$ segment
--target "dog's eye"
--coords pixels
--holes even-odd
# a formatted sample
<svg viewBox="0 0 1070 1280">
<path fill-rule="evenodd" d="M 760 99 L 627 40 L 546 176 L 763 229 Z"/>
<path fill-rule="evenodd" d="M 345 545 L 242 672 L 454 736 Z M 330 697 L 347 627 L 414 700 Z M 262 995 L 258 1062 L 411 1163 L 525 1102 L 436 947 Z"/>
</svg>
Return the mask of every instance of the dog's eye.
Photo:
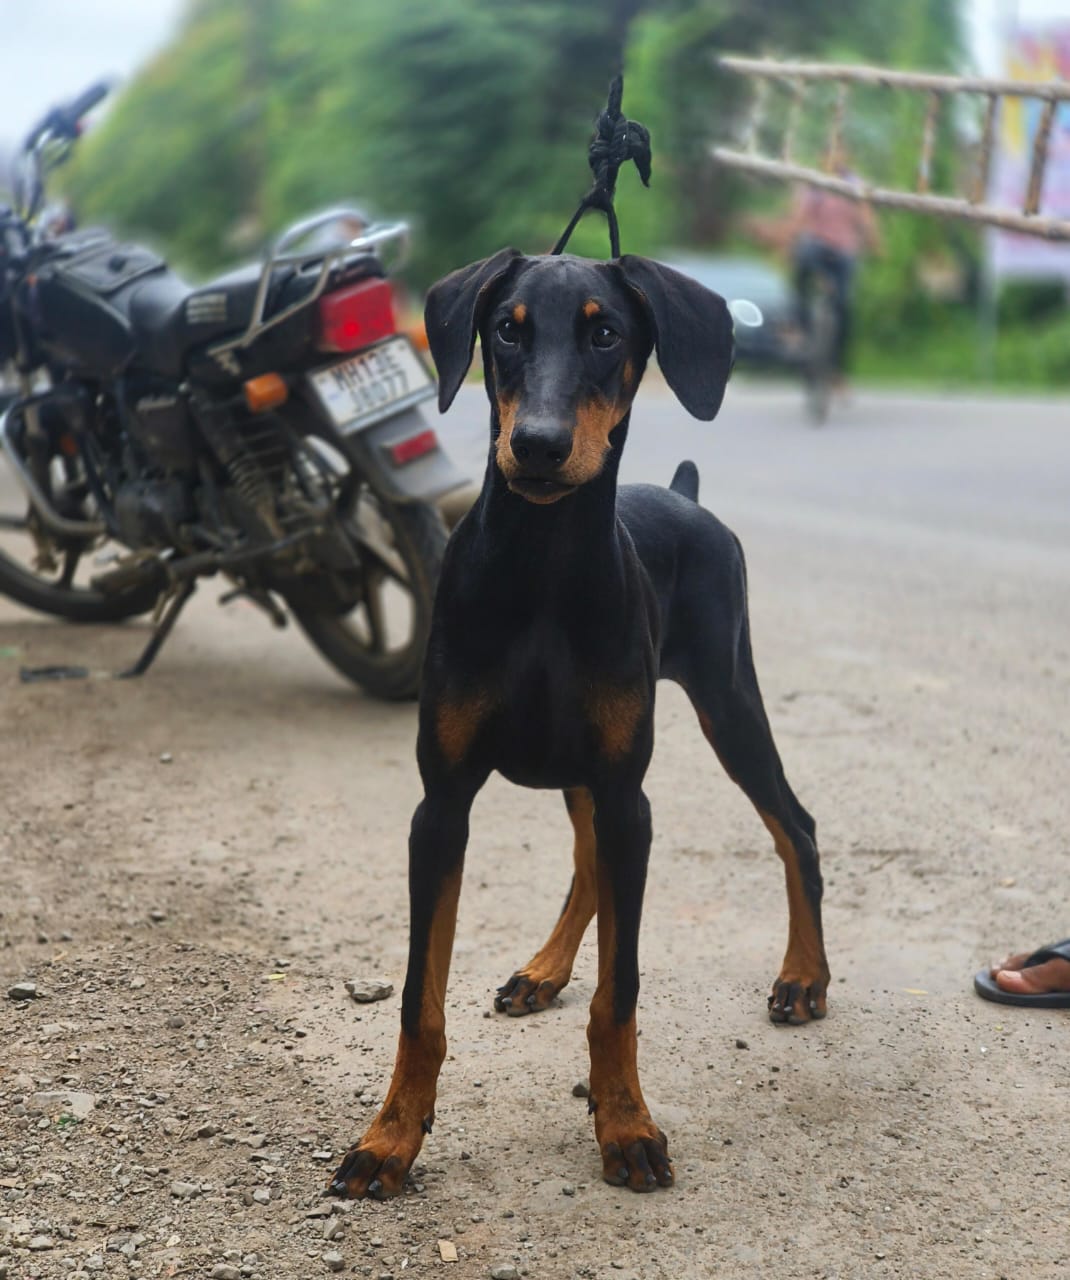
<svg viewBox="0 0 1070 1280">
<path fill-rule="evenodd" d="M 605 325 L 600 325 L 593 330 L 591 337 L 592 345 L 599 349 L 610 349 L 619 343 L 620 335 L 611 328 Z"/>
<path fill-rule="evenodd" d="M 519 342 L 520 335 L 518 326 L 512 319 L 504 319 L 497 327 L 496 333 L 499 340 L 506 346 L 516 346 Z"/>
</svg>

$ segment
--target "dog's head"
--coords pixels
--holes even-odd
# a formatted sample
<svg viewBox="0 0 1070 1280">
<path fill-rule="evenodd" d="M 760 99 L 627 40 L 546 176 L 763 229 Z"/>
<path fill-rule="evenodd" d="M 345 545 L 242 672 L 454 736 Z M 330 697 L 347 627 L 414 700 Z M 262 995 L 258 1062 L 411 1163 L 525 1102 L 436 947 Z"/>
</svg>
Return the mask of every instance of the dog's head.
<svg viewBox="0 0 1070 1280">
<path fill-rule="evenodd" d="M 614 443 L 611 433 L 626 417 L 653 346 L 667 382 L 687 410 L 699 419 L 712 420 L 720 407 L 733 358 L 732 322 L 724 300 L 686 276 L 650 260 L 629 255 L 606 263 L 568 256 L 526 257 L 511 249 L 452 273 L 430 289 L 425 313 L 428 342 L 438 370 L 440 410 L 448 409 L 470 365 L 477 331 L 481 337 L 488 392 L 496 409 L 495 459 L 511 490 L 536 503 L 553 502 L 600 475 Z"/>
</svg>

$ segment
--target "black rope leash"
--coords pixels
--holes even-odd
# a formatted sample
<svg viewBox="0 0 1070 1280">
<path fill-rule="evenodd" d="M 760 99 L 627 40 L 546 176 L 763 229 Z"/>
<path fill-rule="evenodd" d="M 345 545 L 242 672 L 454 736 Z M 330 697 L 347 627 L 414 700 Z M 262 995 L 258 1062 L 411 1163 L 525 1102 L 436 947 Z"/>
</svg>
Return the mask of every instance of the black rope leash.
<svg viewBox="0 0 1070 1280">
<path fill-rule="evenodd" d="M 644 186 L 649 186 L 651 171 L 651 148 L 649 131 L 640 123 L 626 119 L 621 112 L 623 77 L 618 74 L 611 83 L 607 105 L 597 118 L 595 131 L 588 148 L 588 161 L 594 176 L 593 186 L 583 198 L 568 225 L 551 252 L 554 256 L 561 254 L 577 224 L 588 209 L 598 209 L 605 213 L 608 223 L 612 259 L 620 256 L 619 227 L 613 203 L 619 169 L 630 160 L 634 162 Z"/>
</svg>

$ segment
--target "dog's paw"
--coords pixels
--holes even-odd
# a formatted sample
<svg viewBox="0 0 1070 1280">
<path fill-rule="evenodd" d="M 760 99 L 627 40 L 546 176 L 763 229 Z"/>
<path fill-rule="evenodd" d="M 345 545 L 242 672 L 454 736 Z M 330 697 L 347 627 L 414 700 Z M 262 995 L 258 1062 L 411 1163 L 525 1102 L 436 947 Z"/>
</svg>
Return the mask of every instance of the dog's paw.
<svg viewBox="0 0 1070 1280">
<path fill-rule="evenodd" d="M 640 1193 L 650 1192 L 660 1187 L 671 1187 L 674 1183 L 674 1172 L 668 1153 L 666 1136 L 651 1120 L 629 1133 L 624 1131 L 613 1133 L 601 1145 L 604 1180 L 611 1185 L 623 1186 Z"/>
<path fill-rule="evenodd" d="M 401 1194 L 408 1167 L 403 1158 L 395 1154 L 384 1157 L 373 1149 L 358 1146 L 349 1149 L 328 1185 L 328 1192 L 342 1198 L 360 1199 L 366 1197 L 383 1200 Z"/>
<path fill-rule="evenodd" d="M 374 1125 L 359 1143 L 349 1149 L 329 1182 L 327 1190 L 335 1196 L 354 1199 L 369 1198 L 383 1200 L 400 1195 L 409 1171 L 420 1149 L 424 1132 L 431 1129 L 427 1122 L 415 1135 Z"/>
<path fill-rule="evenodd" d="M 799 1025 L 827 1016 L 827 980 L 816 980 L 809 983 L 802 979 L 795 980 L 781 976 L 775 980 L 772 991 L 768 998 L 769 1017 L 772 1022 Z"/>
<path fill-rule="evenodd" d="M 563 986 L 550 979 L 541 979 L 524 971 L 512 975 L 506 983 L 498 988 L 494 1003 L 495 1010 L 517 1017 L 545 1010 L 552 1005 Z"/>
</svg>

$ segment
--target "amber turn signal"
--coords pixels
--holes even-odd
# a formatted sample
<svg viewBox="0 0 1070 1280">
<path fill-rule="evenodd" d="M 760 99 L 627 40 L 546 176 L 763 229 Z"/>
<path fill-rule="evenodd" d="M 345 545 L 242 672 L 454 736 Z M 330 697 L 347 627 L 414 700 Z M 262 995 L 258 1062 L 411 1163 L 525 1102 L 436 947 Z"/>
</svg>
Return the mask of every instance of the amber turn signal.
<svg viewBox="0 0 1070 1280">
<path fill-rule="evenodd" d="M 278 406 L 287 400 L 289 392 L 287 384 L 281 376 L 275 373 L 267 373 L 244 382 L 244 393 L 247 406 L 251 413 L 265 412 Z"/>
</svg>

